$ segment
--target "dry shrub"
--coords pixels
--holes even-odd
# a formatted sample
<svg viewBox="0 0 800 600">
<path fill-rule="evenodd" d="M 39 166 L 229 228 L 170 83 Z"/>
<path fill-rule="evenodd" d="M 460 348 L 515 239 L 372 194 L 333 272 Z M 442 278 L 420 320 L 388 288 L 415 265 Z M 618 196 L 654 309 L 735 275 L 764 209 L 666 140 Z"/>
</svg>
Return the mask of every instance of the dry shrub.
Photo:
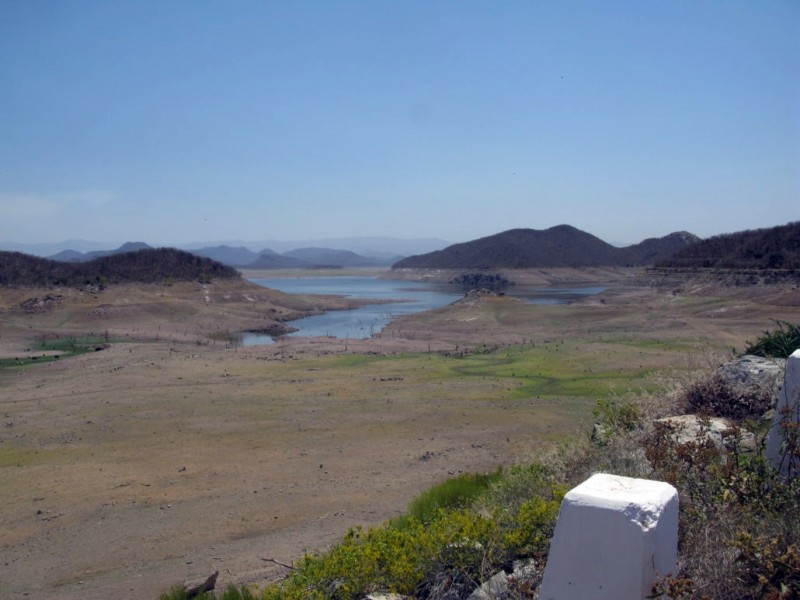
<svg viewBox="0 0 800 600">
<path fill-rule="evenodd" d="M 758 418 L 772 408 L 773 398 L 771 387 L 751 385 L 745 385 L 734 383 L 717 371 L 715 371 L 697 379 L 685 389 L 685 401 L 692 411 L 701 414 L 725 417 L 740 421 L 749 418 Z"/>
<path fill-rule="evenodd" d="M 744 598 L 798 598 L 800 593 L 800 574 L 796 558 L 800 542 L 800 480 L 783 478 L 766 463 L 762 446 L 754 452 L 734 443 L 730 448 L 715 445 L 699 430 L 696 439 L 677 444 L 669 427 L 658 425 L 643 439 L 647 457 L 654 469 L 653 477 L 670 482 L 677 488 L 680 498 L 679 549 L 679 569 L 675 577 L 660 582 L 656 590 L 677 600 L 710 598 L 725 600 Z M 768 546 L 766 540 L 777 540 Z"/>
</svg>

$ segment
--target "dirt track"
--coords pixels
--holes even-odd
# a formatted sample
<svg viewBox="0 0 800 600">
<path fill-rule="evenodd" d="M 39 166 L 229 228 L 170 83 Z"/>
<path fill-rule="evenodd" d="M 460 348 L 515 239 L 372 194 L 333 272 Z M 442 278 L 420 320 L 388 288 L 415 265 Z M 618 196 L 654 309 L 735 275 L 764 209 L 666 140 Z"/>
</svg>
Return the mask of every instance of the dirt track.
<svg viewBox="0 0 800 600">
<path fill-rule="evenodd" d="M 457 472 L 485 470 L 524 459 L 539 443 L 587 426 L 590 402 L 514 396 L 512 377 L 444 378 L 425 357 L 441 349 L 451 353 L 470 344 L 519 344 L 529 340 L 566 340 L 577 348 L 608 337 L 642 343 L 635 356 L 669 369 L 682 359 L 681 344 L 723 348 L 740 345 L 770 325 L 770 317 L 798 321 L 798 307 L 765 305 L 746 298 L 688 297 L 641 288 L 619 289 L 592 301 L 570 307 L 533 308 L 508 298 L 468 303 L 396 322 L 378 340 L 355 342 L 294 340 L 280 345 L 246 349 L 204 344 L 180 336 L 198 321 L 174 308 L 153 318 L 151 309 L 142 311 L 141 321 L 105 320 L 115 334 L 147 332 L 174 340 L 114 343 L 109 349 L 64 360 L 0 373 L 0 598 L 154 598 L 174 583 L 220 570 L 220 584 L 279 578 L 284 568 L 263 559 L 296 560 L 304 551 L 334 543 L 350 526 L 375 524 L 402 512 L 409 500 L 427 486 Z M 76 317 L 64 318 L 70 303 L 45 314 L 3 320 L 0 335 L 5 352 L 20 352 L 25 340 L 25 325 L 76 327 Z M 228 300 L 233 317 L 222 328 L 258 319 Z M 206 318 L 207 300 L 199 299 L 199 321 L 222 317 L 221 301 Z M 644 355 L 645 343 L 653 340 L 673 350 Z"/>
</svg>

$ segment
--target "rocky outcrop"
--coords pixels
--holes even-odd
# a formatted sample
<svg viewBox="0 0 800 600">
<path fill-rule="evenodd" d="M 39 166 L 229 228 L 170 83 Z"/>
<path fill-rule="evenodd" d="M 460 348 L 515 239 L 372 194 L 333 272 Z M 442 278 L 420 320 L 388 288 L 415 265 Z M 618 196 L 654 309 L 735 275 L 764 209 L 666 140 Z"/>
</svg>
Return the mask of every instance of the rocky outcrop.
<svg viewBox="0 0 800 600">
<path fill-rule="evenodd" d="M 753 355 L 744 355 L 719 367 L 718 371 L 729 383 L 747 387 L 770 388 L 777 398 L 783 383 L 783 375 L 786 364 L 786 359 L 771 359 Z"/>
<path fill-rule="evenodd" d="M 755 439 L 754 434 L 738 427 L 734 421 L 721 417 L 708 417 L 691 414 L 664 418 L 656 421 L 656 428 L 665 428 L 675 444 L 700 443 L 709 441 L 719 449 L 740 449 L 755 450 Z"/>
<path fill-rule="evenodd" d="M 48 294 L 42 297 L 34 297 L 26 300 L 19 304 L 19 310 L 26 314 L 36 314 L 45 313 L 53 310 L 62 307 L 64 302 L 64 296 L 60 294 Z"/>
</svg>

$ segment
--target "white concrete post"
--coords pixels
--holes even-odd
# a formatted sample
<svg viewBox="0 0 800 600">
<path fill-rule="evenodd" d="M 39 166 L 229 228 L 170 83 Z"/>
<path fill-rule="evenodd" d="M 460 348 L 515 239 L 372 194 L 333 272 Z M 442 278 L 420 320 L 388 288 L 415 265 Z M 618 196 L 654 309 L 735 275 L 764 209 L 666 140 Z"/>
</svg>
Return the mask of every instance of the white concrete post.
<svg viewBox="0 0 800 600">
<path fill-rule="evenodd" d="M 641 600 L 651 593 L 652 583 L 658 578 L 675 572 L 677 556 L 678 514 L 678 493 L 669 483 L 602 474 L 596 474 L 566 494 L 561 506 L 539 595 L 539 600 Z"/>
<path fill-rule="evenodd" d="M 800 474 L 800 457 L 787 455 L 784 448 L 785 435 L 785 426 L 789 424 L 797 425 L 800 420 L 800 349 L 793 352 L 786 362 L 784 384 L 778 400 L 767 442 L 767 457 L 770 464 L 777 469 L 785 476 L 796 476 Z"/>
</svg>

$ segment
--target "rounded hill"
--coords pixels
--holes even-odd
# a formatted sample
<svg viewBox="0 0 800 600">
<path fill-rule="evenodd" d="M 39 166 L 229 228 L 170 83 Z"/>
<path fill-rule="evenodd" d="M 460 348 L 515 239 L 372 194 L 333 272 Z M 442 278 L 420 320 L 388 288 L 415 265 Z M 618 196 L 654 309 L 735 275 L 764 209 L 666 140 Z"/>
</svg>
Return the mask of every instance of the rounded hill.
<svg viewBox="0 0 800 600">
<path fill-rule="evenodd" d="M 237 270 L 213 260 L 172 248 L 153 248 L 111 255 L 80 263 L 69 263 L 37 257 L 15 252 L 0 252 L 0 285 L 13 286 L 28 286 L 81 285 L 93 283 L 129 283 L 133 282 L 152 283 L 168 280 L 183 281 L 205 281 L 217 278 L 240 278 Z"/>
<path fill-rule="evenodd" d="M 662 238 L 651 238 L 639 244 L 623 248 L 618 248 L 588 233 L 568 225 L 560 225 L 545 230 L 525 229 L 514 229 L 472 241 L 453 245 L 435 252 L 406 258 L 394 264 L 393 269 L 481 269 L 580 268 L 604 266 L 641 266 L 670 255 L 683 246 L 693 243 L 700 238 L 686 232 L 674 233 Z"/>
</svg>

